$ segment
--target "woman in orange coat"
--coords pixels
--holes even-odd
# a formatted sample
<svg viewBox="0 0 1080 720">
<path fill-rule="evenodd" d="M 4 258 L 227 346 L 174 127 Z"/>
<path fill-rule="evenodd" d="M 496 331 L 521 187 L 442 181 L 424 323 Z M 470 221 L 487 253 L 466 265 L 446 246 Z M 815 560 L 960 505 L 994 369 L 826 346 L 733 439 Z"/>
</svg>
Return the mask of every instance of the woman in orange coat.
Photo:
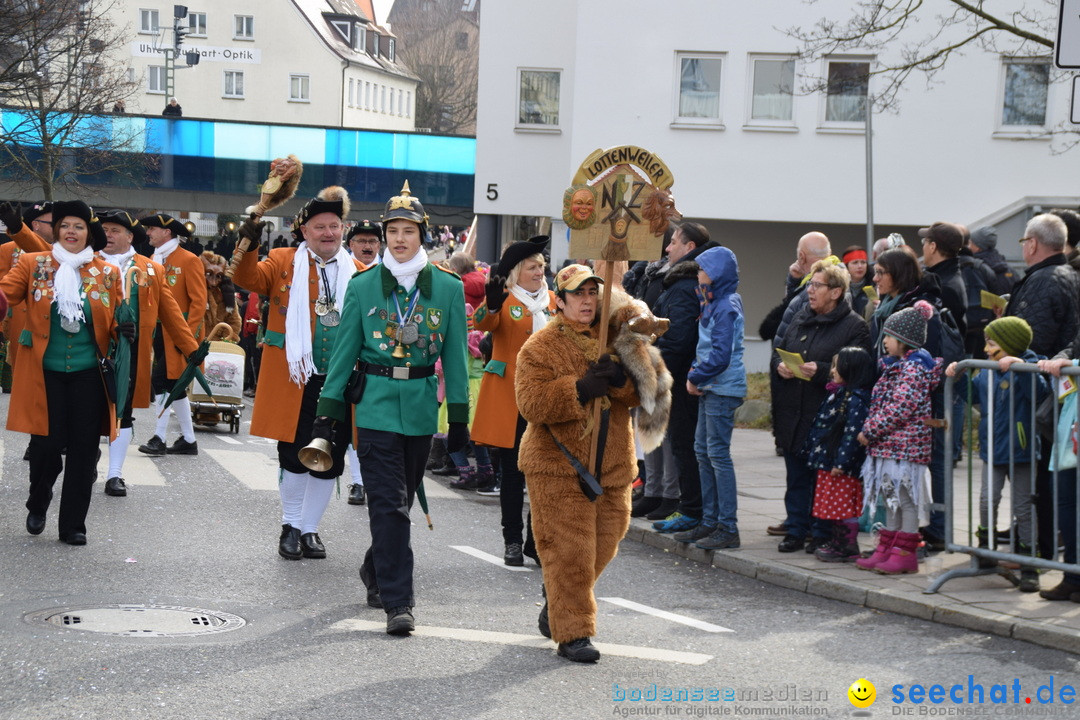
<svg viewBox="0 0 1080 720">
<path fill-rule="evenodd" d="M 53 224 L 56 240 L 50 252 L 25 253 L 0 285 L 5 295 L 13 302 L 26 302 L 27 324 L 17 341 L 23 346 L 24 362 L 18 362 L 6 428 L 31 434 L 30 459 L 30 487 L 26 528 L 34 536 L 43 531 L 55 481 L 63 468 L 64 476 L 58 523 L 59 539 L 74 546 L 86 544 L 86 518 L 94 479 L 100 434 L 115 435 L 115 409 L 107 396 L 98 358 L 108 354 L 111 334 L 117 329 L 133 340 L 136 331 L 132 322 L 115 327 L 113 312 L 121 298 L 119 274 L 94 253 L 105 246 L 105 233 L 90 207 L 80 201 L 54 203 Z M 60 453 L 66 446 L 66 468 Z"/>
<path fill-rule="evenodd" d="M 537 559 L 531 540 L 531 527 L 527 537 L 531 542 L 523 543 L 524 476 L 518 468 L 517 455 L 526 424 L 518 412 L 514 394 L 515 372 L 518 352 L 531 335 L 544 327 L 555 308 L 555 296 L 548 288 L 544 274 L 545 262 L 542 254 L 548 242 L 548 236 L 540 236 L 508 246 L 495 272 L 486 285 L 486 301 L 474 313 L 476 328 L 492 333 L 492 358 L 485 368 L 471 434 L 473 442 L 500 448 L 501 488 L 492 483 L 476 488 L 480 494 L 499 495 L 504 543 L 504 564 L 511 566 L 522 566 L 524 552 Z"/>
</svg>

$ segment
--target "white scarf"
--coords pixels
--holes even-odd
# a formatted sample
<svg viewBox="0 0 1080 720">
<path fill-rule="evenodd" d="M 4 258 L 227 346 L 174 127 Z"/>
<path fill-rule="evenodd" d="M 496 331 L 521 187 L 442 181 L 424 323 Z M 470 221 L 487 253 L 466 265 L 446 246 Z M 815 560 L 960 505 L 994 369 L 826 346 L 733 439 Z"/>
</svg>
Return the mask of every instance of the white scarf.
<svg viewBox="0 0 1080 720">
<path fill-rule="evenodd" d="M 317 265 L 323 261 L 309 250 L 306 241 L 299 245 L 294 256 L 291 280 L 290 297 L 285 320 L 286 332 L 285 347 L 291 381 L 303 387 L 316 369 L 312 353 L 311 309 L 309 291 L 310 283 L 306 281 L 309 273 L 309 258 L 314 258 Z M 332 260 L 338 264 L 335 290 L 333 294 L 336 310 L 341 311 L 348 283 L 356 270 L 351 254 L 342 245 Z"/>
<path fill-rule="evenodd" d="M 404 262 L 398 262 L 388 250 L 384 254 L 382 262 L 393 275 L 400 285 L 405 288 L 406 292 L 411 292 L 414 287 L 419 274 L 428 263 L 427 254 L 421 246 L 412 258 Z"/>
<path fill-rule="evenodd" d="M 544 328 L 548 321 L 547 310 L 549 306 L 549 289 L 545 277 L 541 288 L 535 293 L 528 292 L 515 284 L 509 288 L 511 293 L 532 315 L 533 326 L 531 331 L 535 333 Z"/>
<path fill-rule="evenodd" d="M 124 297 L 128 298 L 128 275 L 126 272 L 128 264 L 136 253 L 134 247 L 130 247 L 126 252 L 113 255 L 101 250 L 100 256 L 107 262 L 118 268 L 122 279 L 122 288 Z"/>
<path fill-rule="evenodd" d="M 57 245 L 52 246 L 51 255 L 60 264 L 54 276 L 54 292 L 53 301 L 62 317 L 80 322 L 85 322 L 83 303 L 80 287 L 81 283 L 79 269 L 93 259 L 94 252 L 88 244 L 78 253 L 72 253 Z"/>
<path fill-rule="evenodd" d="M 160 264 L 165 265 L 168 258 L 171 254 L 180 244 L 179 239 L 175 237 L 154 250 L 153 259 Z"/>
</svg>

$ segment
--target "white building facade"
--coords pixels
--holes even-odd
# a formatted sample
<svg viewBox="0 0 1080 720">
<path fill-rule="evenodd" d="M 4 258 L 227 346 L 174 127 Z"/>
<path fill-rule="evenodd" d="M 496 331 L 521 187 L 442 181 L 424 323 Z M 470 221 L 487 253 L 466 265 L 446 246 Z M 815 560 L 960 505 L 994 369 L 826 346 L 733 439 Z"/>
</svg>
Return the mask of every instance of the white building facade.
<svg viewBox="0 0 1080 720">
<path fill-rule="evenodd" d="M 127 112 L 157 114 L 167 105 L 168 75 L 164 49 L 174 47 L 174 24 L 183 28 L 184 36 L 171 87 L 186 117 L 401 131 L 415 130 L 414 113 L 417 79 L 397 58 L 396 37 L 367 17 L 353 0 L 220 0 L 202 5 L 189 4 L 185 19 L 174 19 L 174 3 L 157 0 L 122 0 L 114 5 L 113 22 L 120 28 L 127 27 L 130 39 L 123 57 L 130 62 L 130 77 L 141 89 L 127 105 Z M 186 68 L 185 52 L 199 52 L 199 64 Z"/>
<path fill-rule="evenodd" d="M 850 80 L 876 59 L 869 53 L 831 56 L 808 68 L 797 58 L 798 44 L 777 27 L 810 27 L 821 18 L 846 19 L 854 4 L 840 0 L 778 4 L 691 0 L 662 4 L 640 0 L 523 0 L 485 5 L 481 31 L 475 210 L 496 217 L 504 242 L 533 216 L 553 218 L 553 262 L 566 258 L 565 226 L 561 224 L 562 195 L 579 163 L 594 149 L 630 144 L 648 148 L 669 166 L 675 178 L 674 195 L 684 218 L 705 223 L 714 238 L 737 252 L 750 336 L 762 317 L 782 297 L 782 283 L 798 237 L 815 228 L 829 234 L 835 251 L 866 242 L 867 207 L 865 109 L 867 86 Z M 998 226 L 1002 253 L 1017 259 L 1023 222 L 1041 207 L 1080 206 L 1080 148 L 1058 155 L 1046 131 L 1069 119 L 1071 83 L 1055 77 L 1046 59 L 1015 58 L 971 48 L 950 60 L 931 87 L 916 73 L 901 92 L 899 112 L 875 114 L 872 119 L 873 207 L 877 238 L 899 229 L 913 246 L 917 240 L 912 229 L 940 220 Z M 829 92 L 801 93 L 801 77 L 808 72 L 831 80 Z"/>
</svg>

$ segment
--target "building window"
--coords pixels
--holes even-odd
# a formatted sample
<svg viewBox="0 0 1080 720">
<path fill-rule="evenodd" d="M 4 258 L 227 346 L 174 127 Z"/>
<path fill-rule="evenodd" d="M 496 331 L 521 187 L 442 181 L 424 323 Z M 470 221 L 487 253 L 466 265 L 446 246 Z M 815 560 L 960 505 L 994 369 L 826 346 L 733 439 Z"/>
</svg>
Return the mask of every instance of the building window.
<svg viewBox="0 0 1080 720">
<path fill-rule="evenodd" d="M 373 39 L 370 50 L 371 50 L 371 55 L 377 58 L 379 54 L 380 42 L 380 35 L 377 31 L 372 34 Z"/>
<path fill-rule="evenodd" d="M 165 94 L 166 90 L 166 70 L 165 66 L 148 66 L 147 73 L 148 84 L 147 89 L 148 93 L 157 94 Z"/>
<path fill-rule="evenodd" d="M 379 104 L 379 112 L 385 114 L 387 109 L 386 100 L 386 86 L 379 86 L 379 95 L 380 99 Z"/>
<path fill-rule="evenodd" d="M 387 57 L 390 62 L 395 62 L 395 56 L 396 40 L 391 37 L 388 41 L 388 48 Z"/>
<path fill-rule="evenodd" d="M 790 125 L 793 120 L 793 103 L 795 75 L 795 60 L 789 57 L 760 57 L 751 59 L 751 87 L 750 118 L 751 124 L 775 124 Z"/>
<path fill-rule="evenodd" d="M 332 26 L 341 34 L 345 41 L 351 45 L 352 41 L 352 29 L 353 25 L 351 22 L 341 21 L 331 21 Z"/>
<path fill-rule="evenodd" d="M 561 70 L 519 69 L 518 116 L 517 127 L 522 128 L 545 129 L 556 130 L 559 124 L 559 103 Z"/>
<path fill-rule="evenodd" d="M 231 71 L 227 70 L 223 72 L 224 82 L 224 97 L 231 98 L 244 98 L 244 73 L 241 71 Z"/>
<path fill-rule="evenodd" d="M 254 40 L 253 25 L 254 20 L 253 16 L 239 15 L 234 15 L 234 39 L 245 40 Z"/>
<path fill-rule="evenodd" d="M 354 80 L 350 78 L 348 82 L 348 107 L 354 107 Z"/>
<path fill-rule="evenodd" d="M 1005 127 L 1042 128 L 1046 125 L 1046 117 L 1050 64 L 1043 60 L 1032 60 L 1007 58 L 1004 63 L 1004 81 L 1002 99 L 1001 125 Z"/>
<path fill-rule="evenodd" d="M 205 37 L 207 34 L 207 28 L 206 13 L 188 13 L 188 35 L 195 37 Z"/>
<path fill-rule="evenodd" d="M 827 82 L 824 119 L 826 123 L 856 123 L 864 126 L 866 116 L 870 63 L 866 61 L 846 61 L 828 61 Z"/>
<path fill-rule="evenodd" d="M 720 98 L 723 56 L 716 54 L 694 53 L 676 53 L 676 83 L 678 90 L 675 113 L 675 123 L 716 126 L 721 125 Z"/>
<path fill-rule="evenodd" d="M 159 15 L 158 10 L 152 9 L 140 9 L 140 33 L 147 34 L 157 34 L 159 25 Z"/>
<path fill-rule="evenodd" d="M 404 116 L 405 114 L 403 102 L 404 91 L 400 89 L 397 91 L 398 99 L 398 116 Z"/>
<path fill-rule="evenodd" d="M 389 98 L 389 114 L 393 115 L 395 106 L 395 96 L 394 89 L 390 87 Z"/>
<path fill-rule="evenodd" d="M 290 77 L 290 83 L 289 100 L 292 102 L 310 102 L 310 79 L 308 75 L 304 74 L 292 74 Z M 241 95 L 242 93 L 242 79 L 241 81 Z"/>
<path fill-rule="evenodd" d="M 370 110 L 371 106 L 371 83 L 365 80 L 364 85 L 364 89 L 363 106 L 364 110 Z"/>
<path fill-rule="evenodd" d="M 358 23 L 355 27 L 355 31 L 353 37 L 353 49 L 359 52 L 364 52 L 366 48 L 366 39 L 367 33 L 363 25 Z"/>
<path fill-rule="evenodd" d="M 412 117 L 412 100 L 411 91 L 407 91 L 405 95 L 406 99 L 405 114 L 406 117 Z"/>
</svg>

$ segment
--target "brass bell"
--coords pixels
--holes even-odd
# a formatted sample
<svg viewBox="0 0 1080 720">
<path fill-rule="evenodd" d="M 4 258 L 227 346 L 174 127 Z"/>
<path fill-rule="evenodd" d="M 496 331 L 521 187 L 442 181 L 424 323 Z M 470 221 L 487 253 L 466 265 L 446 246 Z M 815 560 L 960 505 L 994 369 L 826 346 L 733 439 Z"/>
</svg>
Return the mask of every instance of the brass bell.
<svg viewBox="0 0 1080 720">
<path fill-rule="evenodd" d="M 399 342 L 395 347 L 392 353 L 392 357 L 400 359 L 406 357 L 405 346 Z"/>
<path fill-rule="evenodd" d="M 310 470 L 318 472 L 326 472 L 332 467 L 333 463 L 331 452 L 333 447 L 331 442 L 323 438 L 313 438 L 310 443 L 298 452 L 298 458 L 302 464 Z"/>
</svg>

